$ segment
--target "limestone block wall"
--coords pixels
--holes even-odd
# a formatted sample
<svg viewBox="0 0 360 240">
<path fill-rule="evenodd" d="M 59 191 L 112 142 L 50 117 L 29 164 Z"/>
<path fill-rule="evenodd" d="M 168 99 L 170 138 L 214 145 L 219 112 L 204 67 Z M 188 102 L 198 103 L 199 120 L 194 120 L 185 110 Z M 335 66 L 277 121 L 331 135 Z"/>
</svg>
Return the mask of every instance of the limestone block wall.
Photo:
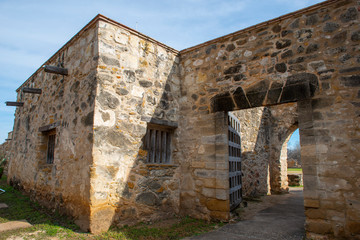
<svg viewBox="0 0 360 240">
<path fill-rule="evenodd" d="M 113 223 L 128 224 L 165 217 L 179 211 L 180 160 L 176 154 L 179 148 L 177 140 L 177 128 L 172 129 L 172 158 L 170 164 L 150 164 L 146 162 L 147 152 L 144 147 L 144 139 L 148 123 L 154 121 L 165 123 L 177 124 L 179 117 L 179 106 L 180 84 L 177 51 L 161 45 L 131 30 L 100 20 L 98 33 L 99 41 L 99 64 L 97 68 L 97 85 L 94 120 L 94 146 L 93 150 L 94 162 L 91 168 L 91 232 L 106 230 Z"/>
<path fill-rule="evenodd" d="M 44 64 L 55 66 L 60 66 L 68 69 L 69 76 L 63 76 L 45 72 L 41 67 L 17 90 L 17 101 L 24 102 L 24 106 L 16 108 L 13 134 L 11 145 L 11 160 L 9 166 L 8 179 L 11 184 L 21 188 L 35 200 L 48 207 L 53 208 L 74 217 L 79 225 L 87 230 L 89 224 L 90 184 L 90 176 L 89 167 L 92 163 L 93 121 L 94 102 L 96 90 L 96 73 L 98 46 L 96 26 L 91 25 L 80 32 L 81 38 L 76 36 L 71 40 Z M 41 132 L 39 128 L 50 124 L 56 125 L 56 134 L 54 160 L 53 164 L 46 164 L 47 140 L 46 132 Z M 22 87 L 41 88 L 43 94 L 30 94 L 22 92 Z"/>
<path fill-rule="evenodd" d="M 359 2 L 354 1 L 329 1 L 319 6 L 295 13 L 182 51 L 181 56 L 182 95 L 180 108 L 183 122 L 188 124 L 193 122 L 193 126 L 186 126 L 187 133 L 181 132 L 179 141 L 195 140 L 185 148 L 189 163 L 189 171 L 193 184 L 203 176 L 209 176 L 213 173 L 226 175 L 225 158 L 218 165 L 208 169 L 201 176 L 197 173 L 206 163 L 208 158 L 202 160 L 187 153 L 195 153 L 201 145 L 201 140 L 208 136 L 221 139 L 220 135 L 212 134 L 217 131 L 213 112 L 233 110 L 298 101 L 299 124 L 301 139 L 302 162 L 304 171 L 304 197 L 306 210 L 308 236 L 314 238 L 325 235 L 340 237 L 349 237 L 359 234 L 359 189 L 357 176 L 359 172 L 358 153 L 358 126 L 359 56 Z M 204 183 L 199 184 L 197 191 L 191 192 L 199 213 L 214 212 L 216 208 L 201 200 L 206 195 Z M 209 147 L 206 155 L 217 156 L 217 149 Z M 196 129 L 203 121 L 201 127 L 210 129 L 205 134 Z M 215 191 L 226 188 L 215 185 Z M 220 197 L 213 195 L 216 201 L 221 201 Z"/>
<path fill-rule="evenodd" d="M 228 127 L 227 114 L 221 112 L 217 113 L 209 113 L 205 111 L 201 111 L 197 113 L 191 113 L 191 111 L 185 103 L 190 103 L 195 98 L 183 96 L 180 100 L 183 105 L 181 105 L 181 113 L 179 121 L 179 139 L 180 151 L 179 155 L 182 161 L 181 165 L 180 210 L 182 214 L 205 219 L 229 219 L 229 213 L 230 209 L 229 200 L 228 144 L 228 140 L 227 131 Z"/>
</svg>

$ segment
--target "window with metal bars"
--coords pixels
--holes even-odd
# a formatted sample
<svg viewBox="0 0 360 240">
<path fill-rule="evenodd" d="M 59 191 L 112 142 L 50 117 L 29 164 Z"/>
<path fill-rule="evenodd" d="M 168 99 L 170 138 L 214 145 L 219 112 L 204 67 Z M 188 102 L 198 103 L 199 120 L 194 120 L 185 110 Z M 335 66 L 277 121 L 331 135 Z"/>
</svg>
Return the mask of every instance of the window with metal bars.
<svg viewBox="0 0 360 240">
<path fill-rule="evenodd" d="M 154 126 L 148 126 L 147 132 L 145 136 L 144 147 L 144 149 L 148 151 L 147 158 L 147 163 L 162 164 L 167 164 L 171 163 L 171 140 L 172 132 L 171 130 L 159 127 L 158 128 Z"/>
<path fill-rule="evenodd" d="M 46 161 L 47 164 L 53 164 L 54 160 L 55 147 L 56 133 L 54 132 L 52 132 L 48 134 L 47 152 L 47 156 Z"/>
</svg>

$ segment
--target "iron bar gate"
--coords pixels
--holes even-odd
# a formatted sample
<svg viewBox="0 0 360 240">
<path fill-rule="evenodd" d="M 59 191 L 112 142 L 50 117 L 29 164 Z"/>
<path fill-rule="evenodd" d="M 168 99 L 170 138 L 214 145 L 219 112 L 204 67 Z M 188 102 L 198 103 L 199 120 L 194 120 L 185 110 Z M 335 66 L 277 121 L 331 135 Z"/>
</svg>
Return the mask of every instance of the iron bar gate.
<svg viewBox="0 0 360 240">
<path fill-rule="evenodd" d="M 232 210 L 240 204 L 242 200 L 242 190 L 241 167 L 241 150 L 240 127 L 240 123 L 236 116 L 229 112 L 228 115 L 228 128 L 229 162 L 229 183 L 230 205 L 230 210 Z"/>
</svg>

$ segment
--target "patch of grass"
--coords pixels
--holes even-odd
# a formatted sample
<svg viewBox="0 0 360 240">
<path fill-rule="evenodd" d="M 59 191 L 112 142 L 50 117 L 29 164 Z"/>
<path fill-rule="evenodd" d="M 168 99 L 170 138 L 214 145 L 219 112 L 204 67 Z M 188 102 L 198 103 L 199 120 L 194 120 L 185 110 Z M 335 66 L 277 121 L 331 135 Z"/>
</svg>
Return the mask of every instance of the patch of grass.
<svg viewBox="0 0 360 240">
<path fill-rule="evenodd" d="M 148 225 L 143 223 L 141 223 L 131 227 L 126 226 L 121 228 L 113 227 L 107 232 L 95 237 L 95 239 L 124 239 L 133 240 L 137 239 L 141 240 L 170 239 L 179 239 L 190 236 L 197 235 L 213 230 L 220 227 L 224 225 L 224 223 L 218 222 L 208 222 L 203 220 L 199 220 L 188 217 L 178 218 L 179 222 L 175 223 L 170 226 L 162 227 L 156 227 L 157 224 Z"/>
<path fill-rule="evenodd" d="M 15 234 L 16 236 L 24 234 L 29 235 L 33 238 L 38 239 L 45 239 L 52 236 L 63 235 L 65 238 L 74 234 L 72 233 L 84 234 L 79 232 L 79 227 L 66 217 L 42 207 L 37 203 L 33 202 L 25 195 L 8 185 L 7 185 L 5 175 L 0 180 L 0 188 L 7 192 L 0 194 L 0 202 L 8 204 L 8 208 L 0 209 L 0 223 L 18 220 L 26 220 L 34 226 L 29 228 L 2 233 L 0 236 L 0 240 L 5 239 Z M 37 232 L 36 236 L 32 236 L 33 232 Z"/>
<path fill-rule="evenodd" d="M 302 168 L 288 168 L 287 171 L 290 172 L 302 172 Z"/>
<path fill-rule="evenodd" d="M 177 218 L 172 224 L 162 225 L 161 222 L 150 224 L 141 223 L 131 227 L 127 226 L 121 228 L 117 227 L 113 227 L 107 232 L 97 235 L 81 232 L 78 226 L 72 221 L 66 217 L 42 207 L 38 204 L 32 201 L 27 197 L 7 184 L 5 176 L 0 179 L 0 188 L 4 189 L 6 193 L 0 195 L 0 203 L 5 203 L 10 207 L 6 209 L 0 209 L 0 223 L 11 221 L 25 219 L 34 226 L 29 228 L 5 232 L 0 234 L 0 240 L 4 240 L 10 237 L 18 236 L 24 239 L 71 239 L 96 240 L 109 239 L 113 240 L 117 239 L 121 240 L 170 239 L 178 239 L 207 232 L 215 229 L 224 225 L 222 222 L 211 222 L 195 219 L 188 217 Z"/>
</svg>

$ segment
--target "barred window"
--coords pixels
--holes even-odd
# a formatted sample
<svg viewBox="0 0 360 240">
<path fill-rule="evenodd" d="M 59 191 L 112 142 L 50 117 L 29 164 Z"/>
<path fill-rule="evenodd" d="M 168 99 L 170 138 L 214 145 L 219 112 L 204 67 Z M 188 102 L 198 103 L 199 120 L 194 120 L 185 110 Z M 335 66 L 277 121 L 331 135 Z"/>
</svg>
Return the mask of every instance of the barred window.
<svg viewBox="0 0 360 240">
<path fill-rule="evenodd" d="M 53 164 L 54 160 L 55 145 L 56 135 L 55 131 L 51 131 L 53 132 L 49 132 L 48 136 L 47 153 L 46 163 L 49 164 Z"/>
<path fill-rule="evenodd" d="M 148 154 L 147 155 L 147 163 L 163 164 L 167 164 L 171 162 L 171 141 L 172 131 L 169 129 L 163 128 L 160 126 L 148 126 L 147 132 L 145 136 L 144 147 L 146 151 L 147 149 Z"/>
</svg>

